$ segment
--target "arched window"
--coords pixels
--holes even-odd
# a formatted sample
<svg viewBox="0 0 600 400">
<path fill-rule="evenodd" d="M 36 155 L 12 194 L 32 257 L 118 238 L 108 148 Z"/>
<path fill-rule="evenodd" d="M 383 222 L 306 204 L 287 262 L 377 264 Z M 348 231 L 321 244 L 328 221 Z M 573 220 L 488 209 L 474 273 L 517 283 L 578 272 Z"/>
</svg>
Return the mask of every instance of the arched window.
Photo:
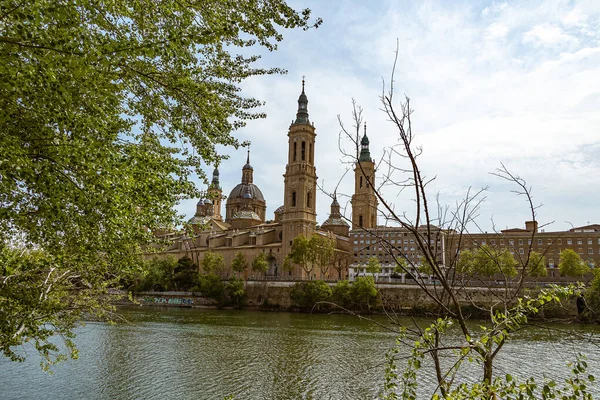
<svg viewBox="0 0 600 400">
<path fill-rule="evenodd" d="M 309 144 L 309 162 L 312 163 L 313 161 L 313 146 L 312 142 L 310 143 Z"/>
<path fill-rule="evenodd" d="M 362 188 L 363 186 L 363 178 L 361 175 L 360 178 L 359 188 Z"/>
<path fill-rule="evenodd" d="M 297 148 L 297 144 L 295 141 L 293 144 L 293 161 L 296 161 Z"/>
<path fill-rule="evenodd" d="M 363 227 L 363 217 L 361 214 L 359 217 L 359 227 Z"/>
<path fill-rule="evenodd" d="M 311 194 L 309 191 L 307 194 L 306 203 L 306 205 L 309 209 L 311 206 Z"/>
<path fill-rule="evenodd" d="M 305 141 L 302 141 L 301 148 L 301 160 L 304 161 L 305 161 L 306 157 L 305 158 L 306 149 L 306 145 Z"/>
<path fill-rule="evenodd" d="M 296 192 L 292 192 L 292 207 L 295 207 L 296 205 Z"/>
</svg>

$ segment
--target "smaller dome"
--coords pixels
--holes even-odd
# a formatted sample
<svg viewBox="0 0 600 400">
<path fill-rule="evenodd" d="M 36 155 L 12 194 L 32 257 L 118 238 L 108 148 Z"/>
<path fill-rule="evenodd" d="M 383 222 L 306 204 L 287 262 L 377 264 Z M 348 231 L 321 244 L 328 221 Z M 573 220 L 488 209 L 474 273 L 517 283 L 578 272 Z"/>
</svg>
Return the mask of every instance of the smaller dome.
<svg viewBox="0 0 600 400">
<path fill-rule="evenodd" d="M 282 213 L 284 210 L 284 206 L 282 205 L 280 206 L 273 212 L 278 213 Z"/>
<path fill-rule="evenodd" d="M 203 203 L 205 203 L 203 199 L 202 198 L 197 202 L 197 206 L 201 206 L 205 204 Z"/>
<path fill-rule="evenodd" d="M 233 215 L 233 219 L 247 219 L 252 220 L 261 221 L 260 217 L 254 211 L 248 210 L 240 210 Z"/>
<path fill-rule="evenodd" d="M 208 205 L 212 204 L 212 201 L 209 199 L 205 199 L 204 202 L 205 205 Z"/>
<path fill-rule="evenodd" d="M 244 170 L 253 169 L 253 167 L 249 164 L 251 163 L 246 163 L 243 167 L 242 169 Z"/>
<path fill-rule="evenodd" d="M 189 224 L 194 225 L 204 225 L 208 223 L 212 218 L 213 217 L 199 216 L 195 216 L 188 220 L 188 222 Z"/>
<path fill-rule="evenodd" d="M 349 226 L 349 225 L 345 220 L 340 217 L 341 218 L 329 217 L 322 225 L 322 227 L 331 226 Z"/>
<path fill-rule="evenodd" d="M 362 138 L 361 143 L 363 145 L 367 145 L 369 144 L 369 140 L 366 134 L 367 133 L 365 133 Z"/>
</svg>

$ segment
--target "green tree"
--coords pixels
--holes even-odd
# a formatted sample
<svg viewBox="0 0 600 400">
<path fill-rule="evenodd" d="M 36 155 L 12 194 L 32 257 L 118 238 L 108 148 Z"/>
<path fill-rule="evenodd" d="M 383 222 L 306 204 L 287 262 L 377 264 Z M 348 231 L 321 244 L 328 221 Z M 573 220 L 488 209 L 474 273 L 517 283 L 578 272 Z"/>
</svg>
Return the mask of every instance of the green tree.
<svg viewBox="0 0 600 400">
<path fill-rule="evenodd" d="M 266 254 L 261 252 L 252 262 L 251 266 L 252 270 L 259 273 L 264 274 L 268 271 L 269 267 L 269 265 L 266 259 Z"/>
<path fill-rule="evenodd" d="M 174 269 L 174 275 L 172 280 L 173 284 L 173 289 L 176 290 L 188 291 L 198 285 L 199 273 L 197 265 L 188 257 L 182 257 L 177 261 L 177 265 Z"/>
<path fill-rule="evenodd" d="M 359 277 L 351 284 L 350 293 L 354 306 L 361 310 L 366 309 L 369 313 L 372 307 L 378 305 L 379 293 L 375 285 L 375 282 L 373 276 L 362 276 L 364 277 Z"/>
<path fill-rule="evenodd" d="M 352 308 L 351 285 L 348 280 L 341 280 L 336 283 L 332 290 L 332 301 L 336 304 L 345 308 Z"/>
<path fill-rule="evenodd" d="M 309 238 L 303 235 L 299 235 L 294 239 L 288 256 L 291 261 L 298 265 L 303 269 L 307 276 L 311 277 L 315 267 L 320 267 L 322 275 L 326 275 L 328 269 L 334 253 L 334 242 L 329 238 L 316 233 Z"/>
<path fill-rule="evenodd" d="M 172 288 L 175 275 L 175 271 L 178 265 L 178 261 L 173 257 L 160 258 L 156 257 L 145 262 L 144 277 L 138 289 L 142 291 L 167 291 Z"/>
<path fill-rule="evenodd" d="M 374 274 L 380 273 L 381 271 L 381 265 L 377 257 L 371 256 L 368 261 L 365 267 L 367 273 Z"/>
<path fill-rule="evenodd" d="M 546 267 L 546 258 L 541 254 L 537 252 L 533 251 L 529 254 L 529 259 L 525 269 L 526 273 L 530 276 L 535 277 L 544 277 L 548 275 Z"/>
<path fill-rule="evenodd" d="M 204 274 L 212 274 L 221 277 L 225 274 L 225 264 L 224 259 L 222 255 L 211 251 L 206 251 L 201 263 Z"/>
<path fill-rule="evenodd" d="M 140 266 L 137 259 L 144 245 L 153 242 L 153 230 L 180 224 L 174 206 L 183 199 L 200 195 L 188 177 L 195 172 L 204 177 L 198 166 L 203 163 L 214 164 L 221 159 L 215 147 L 242 145 L 231 133 L 249 120 L 265 116 L 255 110 L 262 102 L 240 95 L 240 83 L 251 76 L 282 73 L 283 69 L 255 66 L 259 49 L 275 50 L 285 28 L 307 28 L 319 25 L 321 20 L 311 22 L 309 10 L 295 11 L 282 0 L 218 2 L 208 0 L 177 2 L 160 0 L 143 2 L 82 0 L 7 0 L 0 5 L 0 204 L 0 247 L 19 249 L 6 257 L 23 257 L 22 261 L 9 261 L 0 284 L 0 324 L 4 332 L 0 345 L 5 355 L 13 354 L 11 349 L 28 341 L 45 345 L 54 332 L 63 336 L 70 332 L 82 315 L 107 316 L 110 309 L 109 289 L 117 286 L 121 278 Z M 253 47 L 246 56 L 238 55 L 239 49 Z M 43 250 L 44 263 L 31 249 Z M 41 300 L 30 302 L 29 294 Z M 76 356 L 71 345 L 67 351 Z"/>
<path fill-rule="evenodd" d="M 516 261 L 511 253 L 506 249 L 496 249 L 486 245 L 483 245 L 472 252 L 468 250 L 461 251 L 457 266 L 457 271 L 466 274 L 477 274 L 487 276 L 492 276 L 496 274 L 502 274 L 508 277 L 513 277 L 517 274 L 516 265 Z"/>
<path fill-rule="evenodd" d="M 332 293 L 331 287 L 325 282 L 321 280 L 315 280 L 317 281 L 299 282 L 292 287 L 290 296 L 292 300 L 296 305 L 305 310 L 312 310 L 318 302 L 326 301 L 330 300 Z M 320 307 L 316 306 L 318 310 Z"/>
<path fill-rule="evenodd" d="M 225 290 L 226 296 L 230 302 L 231 302 L 238 308 L 242 306 L 246 297 L 246 293 L 244 289 L 244 282 L 241 278 L 237 277 L 232 277 L 225 285 Z"/>
<path fill-rule="evenodd" d="M 293 272 L 294 266 L 292 260 L 288 257 L 290 256 L 286 256 L 284 259 L 284 261 L 282 267 L 283 271 L 289 272 Z"/>
<path fill-rule="evenodd" d="M 583 259 L 582 260 L 578 253 L 571 249 L 565 249 L 560 253 L 559 264 L 559 268 L 561 275 L 570 276 L 575 277 L 584 275 L 590 271 L 590 269 Z"/>
<path fill-rule="evenodd" d="M 231 269 L 239 274 L 243 272 L 247 269 L 248 265 L 245 255 L 240 251 L 237 251 L 231 263 Z"/>
<path fill-rule="evenodd" d="M 422 257 L 421 260 L 420 264 L 418 269 L 420 273 L 428 275 L 430 275 L 433 273 L 433 269 L 429 261 L 424 257 Z"/>
</svg>

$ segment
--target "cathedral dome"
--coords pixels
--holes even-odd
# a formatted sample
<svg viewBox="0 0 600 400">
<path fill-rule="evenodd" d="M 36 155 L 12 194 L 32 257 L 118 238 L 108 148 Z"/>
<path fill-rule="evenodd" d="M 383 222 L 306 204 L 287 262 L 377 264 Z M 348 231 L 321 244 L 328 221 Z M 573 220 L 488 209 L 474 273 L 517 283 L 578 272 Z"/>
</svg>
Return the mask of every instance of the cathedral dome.
<svg viewBox="0 0 600 400">
<path fill-rule="evenodd" d="M 245 184 L 241 183 L 236 186 L 232 190 L 229 195 L 228 200 L 238 198 L 245 198 L 246 193 L 250 194 L 252 199 L 261 201 L 265 201 L 263 195 L 261 191 L 257 186 L 252 183 Z"/>
</svg>

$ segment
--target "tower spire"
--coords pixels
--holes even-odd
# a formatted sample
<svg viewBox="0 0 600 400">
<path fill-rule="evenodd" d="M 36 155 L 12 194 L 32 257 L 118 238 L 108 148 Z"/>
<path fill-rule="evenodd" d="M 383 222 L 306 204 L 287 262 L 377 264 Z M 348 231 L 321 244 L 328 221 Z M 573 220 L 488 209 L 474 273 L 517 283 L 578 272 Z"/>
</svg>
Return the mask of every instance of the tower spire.
<svg viewBox="0 0 600 400">
<path fill-rule="evenodd" d="M 370 153 L 369 148 L 369 140 L 367 136 L 366 124 L 366 120 L 364 126 L 364 133 L 361 142 L 361 150 L 359 158 L 359 162 L 367 161 L 371 161 Z"/>
<path fill-rule="evenodd" d="M 310 124 L 307 105 L 308 105 L 308 101 L 307 97 L 305 93 L 305 80 L 303 75 L 302 84 L 302 91 L 298 99 L 298 109 L 296 119 L 293 123 L 293 125 L 304 124 Z"/>
<path fill-rule="evenodd" d="M 247 153 L 247 161 L 245 165 L 243 166 L 242 171 L 242 183 L 245 184 L 249 184 L 253 183 L 253 168 L 250 163 L 249 157 L 250 153 L 250 148 L 248 148 Z"/>
</svg>

